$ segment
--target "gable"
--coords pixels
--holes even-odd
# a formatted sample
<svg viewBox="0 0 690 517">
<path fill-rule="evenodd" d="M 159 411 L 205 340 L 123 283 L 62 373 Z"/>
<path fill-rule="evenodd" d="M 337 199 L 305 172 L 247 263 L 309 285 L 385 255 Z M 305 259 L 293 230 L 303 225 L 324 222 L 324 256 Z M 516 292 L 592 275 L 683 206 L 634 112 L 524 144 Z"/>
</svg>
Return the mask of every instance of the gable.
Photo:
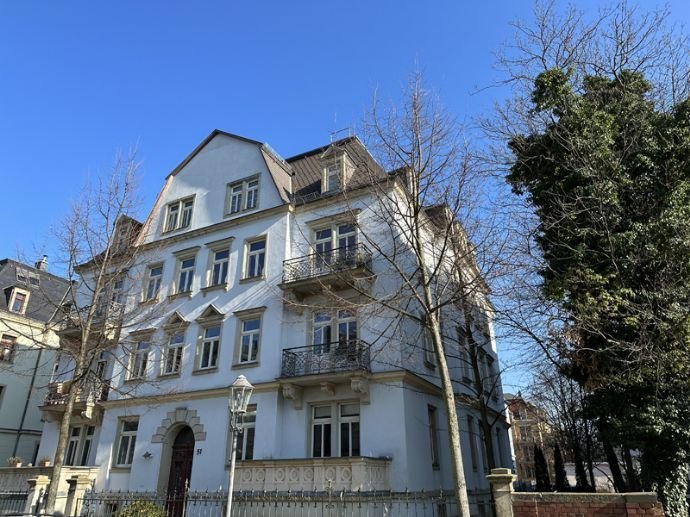
<svg viewBox="0 0 690 517">
<path fill-rule="evenodd" d="M 219 131 L 215 131 L 169 175 L 147 221 L 148 241 L 212 225 L 231 218 L 281 205 L 289 201 L 289 174 L 274 154 L 266 152 L 263 144 Z M 229 201 L 229 186 L 244 182 L 243 209 L 231 213 Z M 255 207 L 246 200 L 258 192 L 258 200 Z M 248 186 L 256 192 L 247 193 Z"/>
</svg>

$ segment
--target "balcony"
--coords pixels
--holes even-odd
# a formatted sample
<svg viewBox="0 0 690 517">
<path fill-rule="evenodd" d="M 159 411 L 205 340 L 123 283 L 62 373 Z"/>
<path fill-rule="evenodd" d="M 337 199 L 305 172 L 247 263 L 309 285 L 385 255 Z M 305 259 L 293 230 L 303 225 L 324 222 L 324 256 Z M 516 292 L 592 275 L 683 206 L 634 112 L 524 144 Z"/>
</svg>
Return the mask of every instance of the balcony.
<svg viewBox="0 0 690 517">
<path fill-rule="evenodd" d="M 354 491 L 389 490 L 389 458 L 352 457 L 338 457 L 334 458 L 281 459 L 241 461 L 237 464 L 235 476 L 235 490 L 275 491 L 324 490 L 328 489 Z"/>
<path fill-rule="evenodd" d="M 74 416 L 82 416 L 89 419 L 93 418 L 94 411 L 98 417 L 102 412 L 101 407 L 96 403 L 107 400 L 110 388 L 110 384 L 99 379 L 90 379 L 81 386 L 76 387 L 77 392 L 75 401 L 72 412 Z M 70 388 L 72 381 L 65 381 L 63 382 L 53 383 L 48 386 L 48 393 L 41 408 L 45 415 L 53 413 L 59 414 L 65 411 Z"/>
<path fill-rule="evenodd" d="M 281 369 L 281 378 L 287 378 L 330 373 L 359 371 L 370 372 L 370 345 L 360 340 L 349 340 L 345 341 L 291 348 L 283 350 Z"/>
<path fill-rule="evenodd" d="M 362 243 L 346 248 L 338 248 L 291 259 L 285 260 L 283 264 L 283 277 L 280 286 L 283 290 L 291 290 L 298 298 L 318 293 L 325 286 L 334 290 L 345 289 L 354 285 L 361 281 L 371 280 L 373 273 L 371 267 L 372 254 Z"/>
</svg>

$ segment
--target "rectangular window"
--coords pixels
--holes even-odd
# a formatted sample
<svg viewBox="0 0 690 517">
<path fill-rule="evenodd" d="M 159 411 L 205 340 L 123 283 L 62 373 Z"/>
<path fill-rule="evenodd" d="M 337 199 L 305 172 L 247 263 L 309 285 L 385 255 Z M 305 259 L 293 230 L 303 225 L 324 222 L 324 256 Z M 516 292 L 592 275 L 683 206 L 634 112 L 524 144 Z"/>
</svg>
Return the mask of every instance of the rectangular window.
<svg viewBox="0 0 690 517">
<path fill-rule="evenodd" d="M 145 293 L 145 301 L 157 300 L 160 292 L 163 270 L 163 266 L 161 265 L 149 266 L 147 277 L 147 283 Z"/>
<path fill-rule="evenodd" d="M 323 188 L 323 193 L 334 192 L 340 190 L 342 181 L 344 161 L 340 158 L 339 158 L 328 164 L 324 169 Z"/>
<path fill-rule="evenodd" d="M 422 342 L 424 357 L 424 362 L 427 367 L 431 368 L 435 368 L 436 364 L 436 357 L 430 328 L 428 326 L 428 318 L 426 314 L 422 314 L 420 317 L 421 322 Z"/>
<path fill-rule="evenodd" d="M 179 259 L 178 263 L 179 267 L 178 280 L 176 288 L 176 293 L 182 293 L 191 292 L 195 266 L 195 257 L 190 257 L 185 259 Z"/>
<path fill-rule="evenodd" d="M 112 286 L 111 295 L 111 299 L 112 303 L 117 305 L 121 305 L 125 302 L 124 285 L 124 279 L 114 279 Z"/>
<path fill-rule="evenodd" d="M 259 349 L 261 333 L 261 317 L 253 317 L 253 318 L 241 320 L 240 343 L 239 363 L 248 363 L 257 361 Z"/>
<path fill-rule="evenodd" d="M 115 466 L 130 466 L 133 459 L 136 441 L 136 436 L 138 428 L 138 419 L 128 419 L 126 420 L 121 420 L 120 423 L 119 435 L 117 443 L 117 452 L 115 460 Z"/>
<path fill-rule="evenodd" d="M 331 411 L 332 409 L 330 405 L 324 406 L 313 406 L 312 438 L 312 457 L 331 457 L 331 432 L 332 422 Z"/>
<path fill-rule="evenodd" d="M 245 278 L 254 278 L 263 276 L 265 266 L 266 238 L 247 243 L 246 248 L 246 257 Z"/>
<path fill-rule="evenodd" d="M 205 329 L 204 332 L 204 337 L 201 344 L 199 363 L 199 370 L 215 368 L 217 367 L 219 352 L 221 326 L 213 326 Z"/>
<path fill-rule="evenodd" d="M 2 337 L 0 340 L 0 362 L 12 362 L 14 358 L 16 344 L 16 340 L 13 336 L 7 335 L 2 335 Z"/>
<path fill-rule="evenodd" d="M 333 314 L 329 311 L 316 311 L 313 315 L 312 343 L 314 353 L 319 354 L 330 352 L 330 347 L 332 340 L 332 326 Z"/>
<path fill-rule="evenodd" d="M 80 460 L 79 464 L 83 466 L 89 465 L 89 457 L 92 445 L 95 428 L 94 426 L 86 426 L 85 433 L 82 441 L 83 441 Z"/>
<path fill-rule="evenodd" d="M 94 426 L 76 426 L 71 428 L 70 435 L 64 460 L 64 465 L 69 466 L 85 466 L 89 464 L 89 459 L 95 428 Z"/>
<path fill-rule="evenodd" d="M 77 450 L 79 446 L 82 428 L 80 426 L 76 426 L 71 428 L 67 449 L 64 460 L 64 465 L 71 466 L 75 465 L 75 460 L 77 456 Z"/>
<path fill-rule="evenodd" d="M 244 431 L 239 435 L 238 440 L 236 454 L 236 459 L 239 461 L 253 459 L 253 453 L 255 436 L 256 416 L 257 410 L 256 405 L 249 405 L 244 416 Z"/>
<path fill-rule="evenodd" d="M 311 444 L 312 448 L 312 457 L 330 457 L 336 455 L 343 457 L 360 456 L 360 406 L 356 403 L 313 405 L 312 412 Z"/>
<path fill-rule="evenodd" d="M 10 311 L 16 313 L 20 314 L 24 314 L 25 312 L 28 299 L 28 293 L 21 291 L 17 289 L 12 290 L 12 295 L 10 305 Z"/>
<path fill-rule="evenodd" d="M 227 283 L 229 262 L 229 249 L 223 249 L 225 250 L 212 251 L 213 258 L 211 272 L 211 279 L 210 286 L 226 285 Z"/>
<path fill-rule="evenodd" d="M 232 214 L 247 210 L 255 209 L 258 206 L 259 184 L 258 178 L 251 178 L 229 184 L 227 189 L 226 214 Z"/>
<path fill-rule="evenodd" d="M 190 226 L 193 213 L 193 208 L 194 200 L 193 197 L 174 201 L 174 202 L 168 204 L 165 222 L 165 232 L 169 232 L 175 230 L 188 227 Z"/>
<path fill-rule="evenodd" d="M 440 467 L 439 456 L 438 428 L 437 415 L 437 408 L 431 405 L 428 405 L 428 422 L 430 437 L 430 448 L 432 464 L 432 469 L 437 469 Z"/>
<path fill-rule="evenodd" d="M 344 404 L 340 406 L 340 456 L 345 457 L 360 456 L 360 411 L 359 404 Z"/>
<path fill-rule="evenodd" d="M 135 349 L 131 351 L 130 364 L 130 372 L 129 379 L 141 379 L 146 377 L 148 363 L 148 359 L 150 347 L 150 343 L 143 341 L 137 343 Z"/>
<path fill-rule="evenodd" d="M 460 325 L 457 328 L 459 351 L 459 355 L 461 363 L 461 370 L 463 379 L 471 382 L 473 379 L 473 372 L 470 354 L 468 350 L 468 341 L 466 332 Z"/>
<path fill-rule="evenodd" d="M 163 375 L 179 374 L 181 368 L 184 340 L 184 333 L 177 333 L 170 336 L 166 347 L 164 351 L 163 364 Z"/>
</svg>

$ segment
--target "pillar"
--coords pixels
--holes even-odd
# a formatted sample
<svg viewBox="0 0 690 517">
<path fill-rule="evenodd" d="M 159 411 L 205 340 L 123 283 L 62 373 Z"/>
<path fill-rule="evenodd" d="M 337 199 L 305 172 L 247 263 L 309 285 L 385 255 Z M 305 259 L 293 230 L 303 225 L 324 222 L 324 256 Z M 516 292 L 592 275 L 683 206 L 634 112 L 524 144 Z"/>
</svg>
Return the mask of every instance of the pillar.
<svg viewBox="0 0 690 517">
<path fill-rule="evenodd" d="M 504 468 L 491 469 L 491 474 L 486 477 L 490 483 L 495 505 L 496 513 L 496 517 L 513 517 L 512 498 L 513 489 L 512 484 L 515 478 L 510 469 Z"/>
</svg>

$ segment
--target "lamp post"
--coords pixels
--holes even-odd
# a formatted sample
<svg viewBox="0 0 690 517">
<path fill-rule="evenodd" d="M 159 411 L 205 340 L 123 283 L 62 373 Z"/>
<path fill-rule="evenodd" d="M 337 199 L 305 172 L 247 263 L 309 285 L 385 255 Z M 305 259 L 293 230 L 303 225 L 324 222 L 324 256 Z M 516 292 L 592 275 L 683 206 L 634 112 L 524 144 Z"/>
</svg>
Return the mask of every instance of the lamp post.
<svg viewBox="0 0 690 517">
<path fill-rule="evenodd" d="M 226 511 L 226 517 L 231 517 L 232 500 L 238 436 L 244 431 L 244 416 L 254 387 L 249 382 L 244 375 L 240 375 L 232 384 L 230 388 L 230 396 L 228 402 L 230 413 L 230 429 L 232 433 L 231 462 L 229 477 L 228 500 Z"/>
</svg>

